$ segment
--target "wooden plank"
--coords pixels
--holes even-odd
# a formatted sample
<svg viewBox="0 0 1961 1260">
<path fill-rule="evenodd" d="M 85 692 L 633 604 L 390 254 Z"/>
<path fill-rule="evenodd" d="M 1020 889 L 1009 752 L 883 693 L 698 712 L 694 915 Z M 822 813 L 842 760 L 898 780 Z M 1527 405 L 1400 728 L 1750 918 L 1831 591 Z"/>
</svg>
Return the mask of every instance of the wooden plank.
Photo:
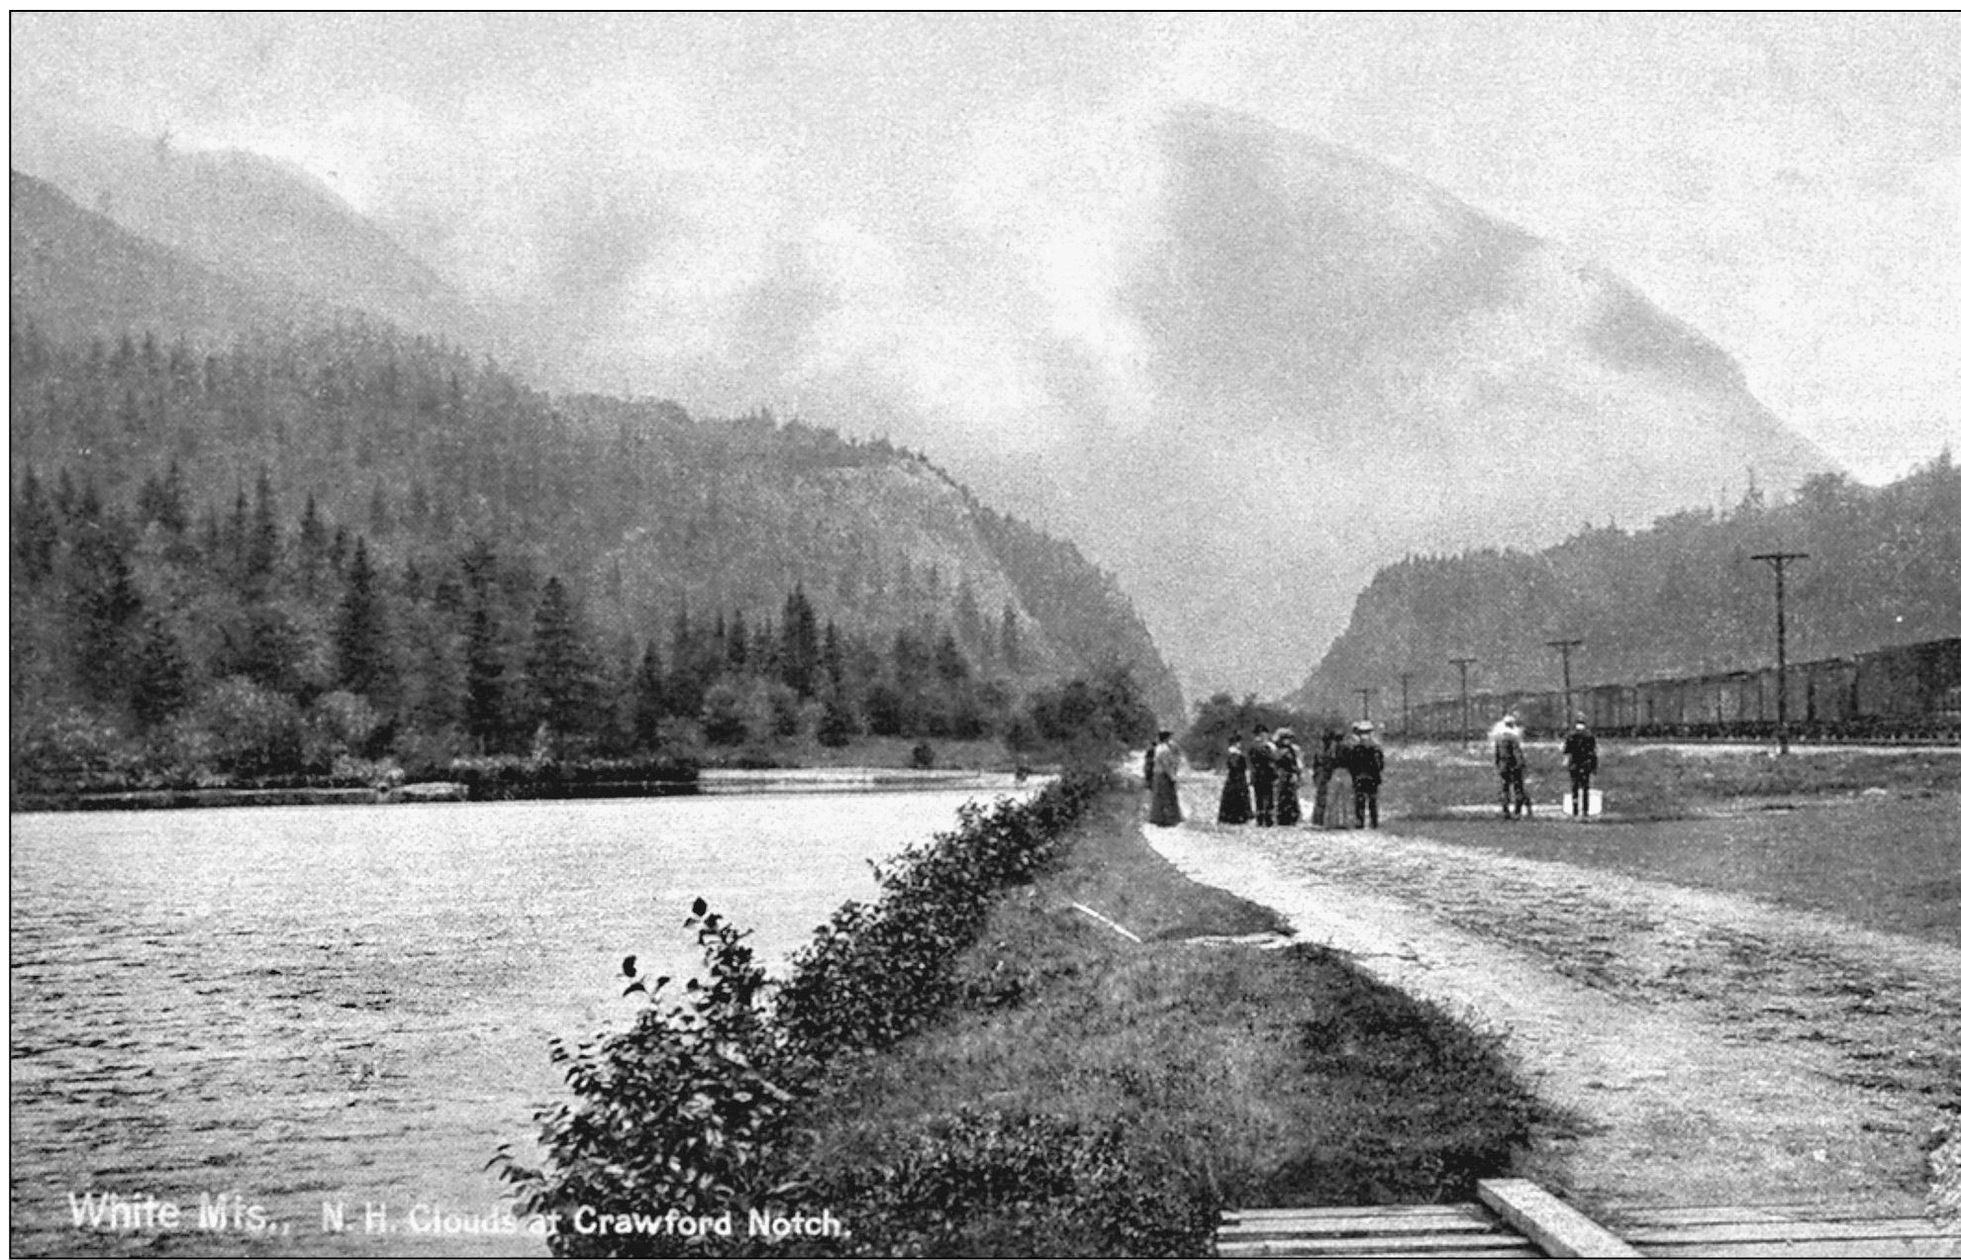
<svg viewBox="0 0 1961 1260">
<path fill-rule="evenodd" d="M 1639 1257 L 1639 1251 L 1532 1182 L 1522 1179 L 1491 1179 L 1478 1182 L 1478 1196 L 1504 1220 L 1552 1257 Z"/>
<path fill-rule="evenodd" d="M 1322 1207 L 1247 1208 L 1226 1210 L 1225 1218 L 1257 1219 L 1282 1216 L 1302 1218 L 1366 1216 L 1389 1218 L 1405 1217 L 1472 1218 L 1488 1222 L 1497 1220 L 1482 1204 L 1458 1203 L 1454 1204 L 1389 1205 L 1357 1205 Z"/>
<path fill-rule="evenodd" d="M 1217 1245 L 1221 1256 L 1364 1257 L 1441 1257 L 1446 1256 L 1487 1257 L 1497 1255 L 1543 1255 L 1514 1233 L 1482 1236 L 1407 1236 L 1372 1238 L 1311 1238 L 1291 1237 L 1237 1240 L 1220 1239 Z"/>
<path fill-rule="evenodd" d="M 1645 1254 L 1654 1257 L 1700 1258 L 1715 1255 L 1740 1258 L 1763 1257 L 1845 1260 L 1855 1257 L 1887 1257 L 1896 1259 L 1904 1257 L 1949 1258 L 1955 1255 L 1955 1238 L 1928 1238 L 1907 1239 L 1811 1240 L 1725 1244 L 1715 1251 L 1706 1244 L 1659 1245 L 1646 1249 Z"/>
<path fill-rule="evenodd" d="M 1623 1234 L 1634 1245 L 1902 1238 L 1933 1237 L 1939 1232 L 1930 1220 L 1909 1218 L 1905 1219 L 1857 1221 L 1786 1221 L 1734 1222 L 1662 1227 L 1624 1227 Z"/>
<path fill-rule="evenodd" d="M 1773 1204 L 1769 1205 L 1721 1205 L 1615 1208 L 1610 1215 L 1624 1230 L 1647 1227 L 1672 1227 L 1680 1225 L 1743 1223 L 1774 1221 L 1798 1221 L 1914 1220 L 1920 1218 L 1883 1215 L 1868 1207 L 1809 1204 Z"/>
<path fill-rule="evenodd" d="M 1367 1255 L 1370 1260 L 1393 1260 L 1400 1256 L 1410 1260 L 1447 1260 L 1451 1257 L 1460 1257 L 1464 1260 L 1511 1260 L 1515 1258 L 1543 1258 L 1543 1252 L 1515 1240 L 1507 1247 L 1473 1252 L 1465 1251 L 1448 1251 L 1432 1253 L 1401 1253 L 1393 1251 L 1362 1253 L 1351 1251 L 1309 1252 L 1282 1242 L 1242 1244 L 1219 1244 L 1218 1255 L 1224 1260 L 1251 1260 L 1264 1257 L 1295 1257 L 1301 1260 L 1318 1260 L 1323 1256 L 1344 1256 Z"/>
<path fill-rule="evenodd" d="M 1469 1233 L 1490 1232 L 1499 1228 L 1501 1223 L 1487 1214 L 1483 1219 L 1466 1215 L 1430 1215 L 1377 1216 L 1357 1213 L 1338 1216 L 1263 1215 L 1258 1217 L 1226 1218 L 1221 1228 L 1221 1233 L 1256 1234 L 1281 1233 L 1322 1236 L 1452 1232 Z"/>
<path fill-rule="evenodd" d="M 1519 1235 L 1509 1230 L 1449 1230 L 1393 1229 L 1318 1231 L 1281 1228 L 1256 1228 L 1250 1229 L 1220 1230 L 1220 1240 L 1249 1241 L 1291 1240 L 1306 1244 L 1361 1245 L 1365 1243 L 1395 1246 L 1407 1240 L 1410 1245 L 1433 1245 L 1437 1239 L 1456 1240 L 1466 1247 L 1480 1247 L 1519 1240 Z"/>
</svg>

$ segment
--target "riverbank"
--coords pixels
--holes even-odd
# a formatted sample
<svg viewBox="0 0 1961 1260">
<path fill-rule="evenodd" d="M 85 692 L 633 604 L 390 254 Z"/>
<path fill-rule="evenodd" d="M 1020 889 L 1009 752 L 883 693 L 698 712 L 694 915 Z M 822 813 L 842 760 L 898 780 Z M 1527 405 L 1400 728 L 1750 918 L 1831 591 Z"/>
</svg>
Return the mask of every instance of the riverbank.
<svg viewBox="0 0 1961 1260">
<path fill-rule="evenodd" d="M 10 813 L 369 804 L 417 804 L 472 801 L 613 799 L 708 794 L 961 790 L 981 792 L 1016 791 L 1034 773 L 1038 778 L 1053 773 L 1053 766 L 1031 767 L 994 740 L 923 742 L 868 737 L 843 748 L 827 748 L 812 740 L 747 749 L 717 757 L 683 756 L 627 761 L 556 761 L 511 757 L 463 759 L 410 776 L 389 765 L 375 766 L 373 775 L 306 780 L 264 780 L 214 784 L 96 783 L 83 787 L 42 783 L 10 794 Z"/>
<path fill-rule="evenodd" d="M 1376 981 L 1333 950 L 1292 942 L 1274 911 L 1182 877 L 1139 836 L 1140 795 L 1134 790 L 1109 792 L 1073 832 L 1059 867 L 1003 897 L 959 967 L 959 1001 L 939 1022 L 884 1052 L 836 1066 L 805 1121 L 814 1136 L 803 1167 L 825 1170 L 817 1194 L 841 1216 L 859 1210 L 851 1251 L 869 1254 L 1202 1254 L 1219 1208 L 1416 1202 L 1470 1197 L 1475 1180 L 1509 1172 L 1539 1111 L 1496 1039 Z"/>
</svg>

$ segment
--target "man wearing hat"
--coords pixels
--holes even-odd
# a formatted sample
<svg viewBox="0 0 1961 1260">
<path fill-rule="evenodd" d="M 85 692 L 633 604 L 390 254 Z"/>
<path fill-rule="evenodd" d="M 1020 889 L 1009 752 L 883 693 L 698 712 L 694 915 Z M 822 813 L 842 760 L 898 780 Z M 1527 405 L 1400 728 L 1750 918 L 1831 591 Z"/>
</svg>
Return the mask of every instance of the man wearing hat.
<svg viewBox="0 0 1961 1260">
<path fill-rule="evenodd" d="M 1597 740 L 1582 718 L 1577 719 L 1563 746 L 1563 755 L 1571 783 L 1576 817 L 1586 818 L 1590 812 L 1590 791 L 1592 778 L 1598 767 Z"/>
<path fill-rule="evenodd" d="M 1373 722 L 1364 720 L 1352 724 L 1353 743 L 1348 756 L 1348 765 L 1354 789 L 1356 823 L 1358 827 L 1379 828 L 1377 798 L 1384 767 L 1384 752 L 1375 739 Z"/>
<path fill-rule="evenodd" d="M 1507 713 L 1492 732 L 1494 757 L 1501 781 L 1501 811 L 1506 820 L 1531 814 L 1532 806 L 1525 784 L 1526 766 L 1522 730 L 1515 714 Z"/>
</svg>

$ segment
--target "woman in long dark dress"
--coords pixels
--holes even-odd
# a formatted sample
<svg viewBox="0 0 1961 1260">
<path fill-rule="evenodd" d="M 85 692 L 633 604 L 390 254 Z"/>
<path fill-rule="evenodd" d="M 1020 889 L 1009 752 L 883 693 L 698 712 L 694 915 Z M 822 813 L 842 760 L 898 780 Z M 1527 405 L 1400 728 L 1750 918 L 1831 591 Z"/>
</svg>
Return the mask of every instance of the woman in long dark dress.
<svg viewBox="0 0 1961 1260">
<path fill-rule="evenodd" d="M 1355 826 L 1352 781 L 1349 763 L 1351 742 L 1338 736 L 1333 749 L 1325 823 L 1328 828 L 1349 829 Z"/>
<path fill-rule="evenodd" d="M 1234 734 L 1226 750 L 1226 775 L 1218 812 L 1218 821 L 1222 824 L 1243 824 L 1252 820 L 1253 808 L 1248 778 L 1248 759 L 1238 734 Z"/>
<path fill-rule="evenodd" d="M 1337 737 L 1333 731 L 1323 732 L 1319 749 L 1312 760 L 1312 778 L 1315 795 L 1309 822 L 1316 827 L 1323 827 L 1329 824 L 1329 787 L 1337 766 Z"/>
<path fill-rule="evenodd" d="M 1175 826 L 1181 824 L 1183 817 L 1176 785 L 1176 774 L 1179 767 L 1180 755 L 1168 731 L 1159 731 L 1159 740 L 1154 750 L 1151 806 L 1148 819 L 1151 824 L 1161 826 Z"/>
<path fill-rule="evenodd" d="M 1275 825 L 1289 826 L 1296 825 L 1301 821 L 1300 787 L 1302 767 L 1299 749 L 1292 731 L 1284 729 L 1276 734 L 1277 751 L 1276 766 Z"/>
</svg>

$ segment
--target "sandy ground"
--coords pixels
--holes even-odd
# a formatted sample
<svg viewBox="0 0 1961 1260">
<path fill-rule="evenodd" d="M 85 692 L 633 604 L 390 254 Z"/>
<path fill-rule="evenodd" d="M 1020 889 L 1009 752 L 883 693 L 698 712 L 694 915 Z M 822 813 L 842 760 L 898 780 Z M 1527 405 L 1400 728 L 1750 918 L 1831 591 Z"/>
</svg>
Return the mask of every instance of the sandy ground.
<svg viewBox="0 0 1961 1260">
<path fill-rule="evenodd" d="M 1961 951 L 1761 902 L 1552 862 L 1531 861 L 1377 832 L 1231 828 L 1195 821 L 1178 828 L 1142 827 L 1153 846 L 1189 876 L 1270 906 L 1287 915 L 1302 939 L 1346 951 L 1377 976 L 1505 1036 L 1522 1069 L 1563 1116 L 1527 1156 L 1522 1172 L 1611 1222 L 1619 1208 L 1721 1204 L 1825 1204 L 1910 1216 L 1951 1195 L 1956 1145 L 1936 1151 L 1941 1102 L 1961 1090 Z M 1190 819 L 1215 816 L 1218 778 L 1193 774 L 1180 783 Z M 1930 1190 L 1930 1162 L 1947 1170 Z"/>
</svg>

